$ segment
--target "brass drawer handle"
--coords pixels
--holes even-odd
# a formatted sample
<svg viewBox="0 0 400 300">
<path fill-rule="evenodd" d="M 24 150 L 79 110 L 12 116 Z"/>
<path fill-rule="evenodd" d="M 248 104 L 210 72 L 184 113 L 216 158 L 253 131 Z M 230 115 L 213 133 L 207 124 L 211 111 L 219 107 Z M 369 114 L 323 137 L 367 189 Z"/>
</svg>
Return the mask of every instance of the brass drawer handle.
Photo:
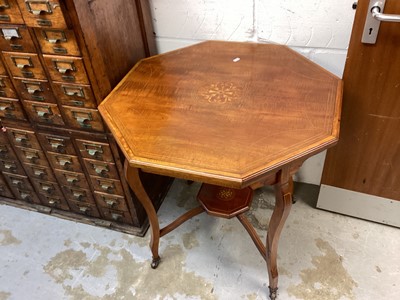
<svg viewBox="0 0 400 300">
<path fill-rule="evenodd" d="M 65 148 L 65 141 L 63 139 L 59 139 L 53 138 L 48 137 L 47 139 L 53 151 L 64 153 L 65 151 L 64 146 Z"/>
<path fill-rule="evenodd" d="M 66 61 L 54 60 L 52 61 L 55 69 L 60 73 L 64 75 L 68 72 L 73 72 L 77 70 L 73 61 Z"/>
<path fill-rule="evenodd" d="M 4 166 L 4 168 L 12 172 L 16 171 L 17 167 L 14 163 L 10 162 L 4 162 L 3 160 Z"/>
<path fill-rule="evenodd" d="M 65 85 L 61 86 L 63 90 L 63 93 L 68 96 L 75 97 L 85 98 L 85 94 L 83 88 L 81 87 L 76 87 L 64 86 Z"/>
<path fill-rule="evenodd" d="M 1 30 L 1 34 L 6 41 L 10 41 L 14 39 L 22 39 L 21 34 L 20 36 L 19 29 L 15 27 L 13 28 L 4 28 Z M 14 46 L 12 45 L 14 44 L 10 44 L 10 46 Z M 21 45 L 13 45 L 15 46 L 19 46 Z"/>
<path fill-rule="evenodd" d="M 79 179 L 77 177 L 71 176 L 66 175 L 66 181 L 71 184 L 75 184 L 79 182 Z"/>
<path fill-rule="evenodd" d="M 38 117 L 46 119 L 49 117 L 49 113 L 48 112 L 40 111 L 36 111 L 36 112 L 38 116 Z"/>
<path fill-rule="evenodd" d="M 114 184 L 110 184 L 104 183 L 99 186 L 104 190 L 104 191 L 109 192 L 109 193 L 113 191 L 115 187 L 114 188 Z"/>
<path fill-rule="evenodd" d="M 38 177 L 40 178 L 44 177 L 45 174 L 46 176 L 46 172 L 44 170 L 40 169 L 34 169 L 33 174 Z"/>
<path fill-rule="evenodd" d="M 98 165 L 94 165 L 93 163 L 93 168 L 98 175 L 102 176 L 104 177 L 109 175 L 106 174 L 110 171 L 109 170 L 108 166 Z"/>
<path fill-rule="evenodd" d="M 25 136 L 15 136 L 15 140 L 17 143 L 26 144 L 28 140 L 29 139 Z"/>
<path fill-rule="evenodd" d="M 84 213 L 85 214 L 89 213 L 91 209 L 90 207 L 82 206 L 79 207 L 80 212 Z"/>
<path fill-rule="evenodd" d="M 59 205 L 60 201 L 57 199 L 49 199 L 48 202 L 49 205 L 55 206 Z"/>
<path fill-rule="evenodd" d="M 32 95 L 36 93 L 37 92 L 42 92 L 43 90 L 43 89 L 40 82 L 34 82 L 22 81 L 22 82 L 25 86 L 25 88 L 30 95 Z"/>
<path fill-rule="evenodd" d="M 87 196 L 85 192 L 75 191 L 73 191 L 73 197 L 79 201 L 83 201 Z"/>
<path fill-rule="evenodd" d="M 124 217 L 120 214 L 116 213 L 111 213 L 111 216 L 113 220 L 118 221 L 122 219 Z"/>
<path fill-rule="evenodd" d="M 57 159 L 59 164 L 62 166 L 68 168 L 66 167 L 70 167 L 68 166 L 72 164 L 72 163 L 71 159 L 67 158 L 59 158 Z"/>
<path fill-rule="evenodd" d="M 11 181 L 12 185 L 13 185 L 19 188 L 23 188 L 24 186 L 23 181 L 22 181 L 18 179 L 12 179 Z"/>
<path fill-rule="evenodd" d="M 40 158 L 38 153 L 34 152 L 25 152 L 25 157 L 26 159 L 31 161 L 34 162 L 35 160 Z"/>
<path fill-rule="evenodd" d="M 43 13 L 52 14 L 52 9 L 50 4 L 49 1 L 45 1 L 31 0 L 32 1 L 26 0 L 25 3 L 27 8 L 29 12 L 37 16 Z"/>
<path fill-rule="evenodd" d="M 10 6 L 8 2 L 8 0 L 3 0 L 0 4 L 0 10 L 2 10 L 10 8 Z"/>
<path fill-rule="evenodd" d="M 0 112 L 1 111 L 8 111 L 15 110 L 13 103 L 1 103 L 0 105 Z M 1 105 L 1 104 L 5 104 L 3 105 Z"/>
<path fill-rule="evenodd" d="M 32 199 L 30 194 L 26 192 L 20 191 L 21 198 L 25 201 L 26 201 L 30 202 L 31 200 Z"/>
<path fill-rule="evenodd" d="M 41 189 L 45 191 L 50 194 L 52 194 L 54 191 L 54 187 L 49 185 L 41 185 Z"/>
<path fill-rule="evenodd" d="M 103 201 L 107 204 L 107 206 L 111 208 L 117 205 L 118 203 L 118 201 L 111 199 L 107 199 L 103 197 Z"/>
</svg>

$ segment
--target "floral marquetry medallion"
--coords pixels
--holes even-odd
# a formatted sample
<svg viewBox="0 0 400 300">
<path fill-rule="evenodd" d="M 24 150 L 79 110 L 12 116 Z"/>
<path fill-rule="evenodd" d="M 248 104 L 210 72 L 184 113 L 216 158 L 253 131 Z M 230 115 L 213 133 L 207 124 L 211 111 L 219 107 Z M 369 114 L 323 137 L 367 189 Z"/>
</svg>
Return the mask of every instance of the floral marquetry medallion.
<svg viewBox="0 0 400 300">
<path fill-rule="evenodd" d="M 208 86 L 204 88 L 201 94 L 209 103 L 222 103 L 222 104 L 236 100 L 240 96 L 241 92 L 241 88 L 238 87 L 232 83 L 220 82 L 216 83 L 213 83 Z"/>
</svg>

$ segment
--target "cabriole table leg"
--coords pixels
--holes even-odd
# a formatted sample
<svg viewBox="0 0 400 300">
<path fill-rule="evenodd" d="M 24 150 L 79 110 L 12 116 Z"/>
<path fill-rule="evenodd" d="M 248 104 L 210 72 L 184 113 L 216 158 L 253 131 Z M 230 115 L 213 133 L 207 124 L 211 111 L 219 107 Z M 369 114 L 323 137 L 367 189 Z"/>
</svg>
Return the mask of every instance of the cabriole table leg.
<svg viewBox="0 0 400 300">
<path fill-rule="evenodd" d="M 269 224 L 266 247 L 267 266 L 269 278 L 269 284 L 270 298 L 273 300 L 277 298 L 278 283 L 277 254 L 279 238 L 285 222 L 289 214 L 292 203 L 293 183 L 291 175 L 290 177 L 289 169 L 284 169 L 278 173 L 278 181 L 275 185 L 275 193 L 276 201 L 274 210 Z"/>
<path fill-rule="evenodd" d="M 130 167 L 128 161 L 126 160 L 124 165 L 125 175 L 127 181 L 137 197 L 143 206 L 147 214 L 149 221 L 151 229 L 151 237 L 150 246 L 152 253 L 152 260 L 151 267 L 154 269 L 158 267 L 160 261 L 160 257 L 158 252 L 159 248 L 160 233 L 160 229 L 157 214 L 152 202 L 149 197 L 142 184 L 139 174 L 139 168 Z"/>
</svg>

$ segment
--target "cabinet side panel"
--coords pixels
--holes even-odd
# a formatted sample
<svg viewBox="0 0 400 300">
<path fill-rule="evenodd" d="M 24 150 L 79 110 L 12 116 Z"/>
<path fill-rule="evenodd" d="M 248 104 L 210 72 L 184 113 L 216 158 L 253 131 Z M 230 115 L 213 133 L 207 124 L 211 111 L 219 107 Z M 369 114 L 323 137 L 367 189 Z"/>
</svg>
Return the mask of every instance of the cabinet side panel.
<svg viewBox="0 0 400 300">
<path fill-rule="evenodd" d="M 100 97 L 104 98 L 111 90 L 133 66 L 137 61 L 146 56 L 144 43 L 142 35 L 141 25 L 136 5 L 135 0 L 100 0 L 94 1 L 78 0 L 74 0 L 75 10 L 77 16 L 77 20 L 80 24 L 81 33 L 86 47 L 88 51 L 88 58 L 91 62 L 95 77 L 100 90 Z"/>
</svg>

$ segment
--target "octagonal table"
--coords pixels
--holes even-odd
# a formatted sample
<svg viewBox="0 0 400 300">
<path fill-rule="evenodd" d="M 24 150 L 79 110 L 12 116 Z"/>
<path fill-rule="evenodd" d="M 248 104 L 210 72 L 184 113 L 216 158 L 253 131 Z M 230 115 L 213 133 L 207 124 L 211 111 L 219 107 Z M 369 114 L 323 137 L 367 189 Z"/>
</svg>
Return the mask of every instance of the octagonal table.
<svg viewBox="0 0 400 300">
<path fill-rule="evenodd" d="M 125 175 L 129 184 L 148 214 L 151 230 L 152 267 L 156 268 L 160 260 L 158 250 L 160 237 L 174 229 L 188 219 L 204 211 L 213 215 L 228 218 L 236 216 L 244 226 L 267 263 L 269 278 L 270 298 L 276 298 L 278 283 L 277 260 L 278 240 L 291 206 L 293 189 L 292 176 L 307 158 L 335 144 L 338 140 L 342 89 L 341 80 L 287 47 L 278 45 L 209 41 L 175 51 L 145 59 L 139 62 L 100 105 L 99 110 L 125 155 Z M 204 183 L 198 196 L 201 205 L 189 211 L 166 227 L 160 229 L 156 211 L 141 183 L 140 176 L 141 171 L 181 178 Z M 250 205 L 253 190 L 264 185 L 275 185 L 276 203 L 270 222 L 265 246 L 243 213 Z"/>
</svg>

